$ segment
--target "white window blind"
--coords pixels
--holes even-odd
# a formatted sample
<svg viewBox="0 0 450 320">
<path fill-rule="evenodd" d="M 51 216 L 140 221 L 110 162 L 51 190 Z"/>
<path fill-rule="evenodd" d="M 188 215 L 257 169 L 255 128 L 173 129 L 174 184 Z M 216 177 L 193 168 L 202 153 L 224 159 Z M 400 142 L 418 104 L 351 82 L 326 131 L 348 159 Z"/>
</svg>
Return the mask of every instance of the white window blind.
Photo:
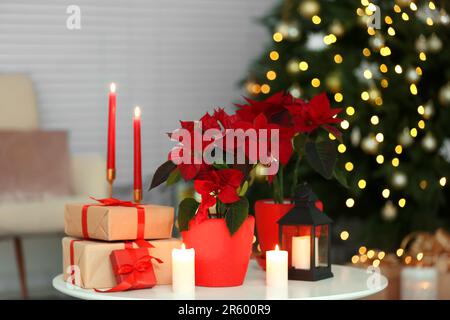
<svg viewBox="0 0 450 320">
<path fill-rule="evenodd" d="M 107 109 L 107 95 L 110 82 L 116 82 L 118 95 L 117 152 L 118 184 L 130 184 L 132 177 L 132 107 L 138 104 L 142 109 L 143 172 L 147 178 L 166 158 L 170 143 L 164 133 L 178 127 L 178 119 L 194 119 L 213 106 L 230 107 L 232 102 L 238 100 L 241 93 L 236 86 L 237 80 L 244 76 L 249 62 L 260 53 L 263 46 L 269 39 L 265 30 L 255 23 L 256 18 L 261 16 L 274 4 L 273 0 L 40 0 L 0 0 L 0 73 L 25 73 L 31 77 L 35 85 L 41 127 L 51 129 L 67 129 L 70 133 L 71 150 L 76 153 L 106 153 Z M 68 5 L 78 5 L 81 10 L 81 30 L 70 30 L 66 28 L 67 10 Z"/>
</svg>

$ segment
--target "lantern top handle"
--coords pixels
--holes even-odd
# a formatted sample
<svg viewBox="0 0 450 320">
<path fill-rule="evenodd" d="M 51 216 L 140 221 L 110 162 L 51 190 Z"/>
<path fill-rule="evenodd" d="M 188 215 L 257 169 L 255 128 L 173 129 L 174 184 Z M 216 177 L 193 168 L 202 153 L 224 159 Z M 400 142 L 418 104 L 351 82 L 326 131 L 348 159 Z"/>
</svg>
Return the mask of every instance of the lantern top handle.
<svg viewBox="0 0 450 320">
<path fill-rule="evenodd" d="M 298 186 L 295 193 L 294 200 L 295 204 L 302 204 L 306 205 L 309 203 L 317 201 L 317 197 L 312 190 L 308 183 L 304 182 Z"/>
</svg>

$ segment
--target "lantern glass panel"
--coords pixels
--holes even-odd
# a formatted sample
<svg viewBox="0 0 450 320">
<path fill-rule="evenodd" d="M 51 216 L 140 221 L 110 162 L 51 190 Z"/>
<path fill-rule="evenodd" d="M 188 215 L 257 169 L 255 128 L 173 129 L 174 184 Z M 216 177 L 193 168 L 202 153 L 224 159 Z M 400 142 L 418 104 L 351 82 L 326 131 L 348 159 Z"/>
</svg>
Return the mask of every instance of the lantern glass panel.
<svg viewBox="0 0 450 320">
<path fill-rule="evenodd" d="M 329 251 L 328 245 L 329 245 L 328 241 L 329 235 L 329 226 L 327 225 L 319 225 L 321 226 L 316 226 L 316 233 L 315 231 L 316 239 L 316 244 L 318 248 L 316 248 L 317 257 L 316 260 L 316 266 L 319 267 L 327 267 L 329 263 L 328 258 L 329 254 L 328 249 Z"/>
</svg>

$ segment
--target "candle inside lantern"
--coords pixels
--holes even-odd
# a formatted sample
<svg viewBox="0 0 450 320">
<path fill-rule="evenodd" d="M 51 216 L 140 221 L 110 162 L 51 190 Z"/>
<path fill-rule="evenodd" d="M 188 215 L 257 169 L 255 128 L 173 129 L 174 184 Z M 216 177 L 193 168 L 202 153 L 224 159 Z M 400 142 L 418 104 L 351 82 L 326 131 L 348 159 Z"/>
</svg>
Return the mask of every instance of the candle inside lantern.
<svg viewBox="0 0 450 320">
<path fill-rule="evenodd" d="M 138 203 L 142 200 L 142 184 L 141 151 L 141 111 L 139 107 L 135 107 L 134 112 L 134 201 Z"/>
<path fill-rule="evenodd" d="M 184 295 L 192 295 L 195 290 L 195 250 L 192 248 L 187 250 L 183 242 L 181 249 L 172 249 L 172 288 L 174 293 Z"/>
<path fill-rule="evenodd" d="M 292 238 L 292 266 L 297 269 L 301 269 L 308 270 L 310 269 L 310 265 L 311 257 L 310 258 L 311 250 L 311 239 L 309 235 L 304 236 L 298 236 Z M 318 250 L 319 242 L 317 237 L 315 237 L 315 266 L 319 266 L 319 254 Z"/>
<path fill-rule="evenodd" d="M 279 250 L 279 246 L 276 244 L 275 250 L 267 251 L 266 254 L 266 285 L 270 287 L 287 287 L 288 283 L 288 252 L 284 250 Z"/>
<path fill-rule="evenodd" d="M 107 157 L 107 180 L 111 185 L 115 178 L 115 156 L 116 134 L 116 87 L 115 83 L 110 83 L 109 104 L 108 127 L 108 134 Z"/>
</svg>

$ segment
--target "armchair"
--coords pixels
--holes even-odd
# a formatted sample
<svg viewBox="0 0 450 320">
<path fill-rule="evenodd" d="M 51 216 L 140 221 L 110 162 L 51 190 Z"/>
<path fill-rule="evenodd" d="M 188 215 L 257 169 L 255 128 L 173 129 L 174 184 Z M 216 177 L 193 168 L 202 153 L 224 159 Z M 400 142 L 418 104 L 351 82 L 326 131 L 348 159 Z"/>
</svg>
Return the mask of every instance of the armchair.
<svg viewBox="0 0 450 320">
<path fill-rule="evenodd" d="M 23 255 L 21 237 L 25 235 L 47 234 L 63 232 L 64 228 L 64 204 L 68 202 L 85 202 L 88 195 L 93 195 L 100 197 L 106 197 L 108 188 L 104 175 L 105 169 L 105 160 L 99 155 L 71 155 L 71 184 L 74 195 L 49 199 L 43 201 L 37 200 L 17 203 L 13 202 L 0 202 L 0 239 L 12 239 L 14 244 L 22 297 L 28 298 L 25 263 Z M 31 80 L 26 75 L 0 75 L 0 130 L 38 130 L 38 116 L 34 91 Z"/>
</svg>

